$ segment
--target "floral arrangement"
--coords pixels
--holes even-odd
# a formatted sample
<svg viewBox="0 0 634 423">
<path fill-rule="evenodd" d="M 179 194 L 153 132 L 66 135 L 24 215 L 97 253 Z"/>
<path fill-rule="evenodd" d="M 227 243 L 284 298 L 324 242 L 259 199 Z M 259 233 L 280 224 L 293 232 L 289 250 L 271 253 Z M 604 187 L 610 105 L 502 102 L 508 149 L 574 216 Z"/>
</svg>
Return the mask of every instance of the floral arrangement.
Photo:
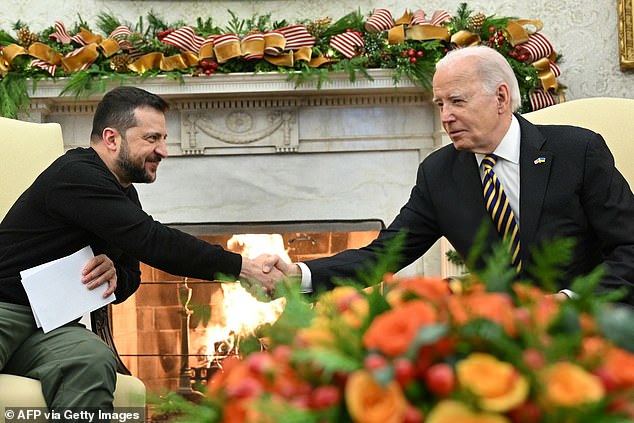
<svg viewBox="0 0 634 423">
<path fill-rule="evenodd" d="M 492 16 L 472 12 L 463 2 L 454 16 L 445 11 L 436 11 L 428 16 L 423 10 L 407 11 L 399 18 L 386 9 L 378 8 L 365 15 L 356 10 L 334 22 L 328 17 L 303 22 L 272 21 L 270 14 L 241 19 L 230 11 L 232 18 L 226 27 L 218 27 L 211 18 L 198 18 L 195 25 L 182 22 L 168 23 L 152 12 L 133 25 L 108 14 L 100 14 L 94 29 L 83 20 L 68 28 L 60 21 L 38 33 L 33 32 L 25 22 L 17 21 L 12 31 L 0 30 L 0 116 L 13 117 L 29 103 L 28 80 L 35 87 L 38 80 L 64 78 L 64 94 L 83 96 L 105 90 L 108 80 L 124 83 L 131 78 L 143 78 L 163 75 L 184 81 L 185 76 L 213 77 L 213 73 L 256 72 L 283 72 L 298 84 L 316 80 L 318 89 L 327 80 L 330 72 L 347 72 L 353 82 L 359 74 L 371 78 L 366 69 L 377 68 L 393 69 L 395 85 L 405 76 L 426 90 L 430 89 L 435 63 L 451 49 L 474 44 L 486 44 L 496 49 L 506 57 L 517 75 L 520 84 L 523 111 L 535 110 L 563 100 L 562 88 L 557 82 L 560 71 L 556 63 L 558 57 L 549 41 L 541 33 L 542 21 Z"/>
<path fill-rule="evenodd" d="M 163 404 L 163 410 L 182 413 L 175 421 L 236 422 L 265 422 L 448 423 L 625 422 L 634 420 L 634 333 L 631 324 L 634 314 L 630 309 L 616 306 L 608 297 L 594 293 L 602 272 L 598 270 L 575 280 L 571 286 L 579 296 L 562 302 L 531 281 L 515 282 L 501 249 L 490 258 L 485 270 L 473 273 L 452 284 L 438 278 L 397 278 L 386 274 L 382 284 L 369 288 L 346 284 L 318 296 L 314 307 L 289 291 L 285 313 L 266 333 L 269 347 L 263 351 L 256 349 L 240 358 L 228 358 L 206 387 L 206 399 L 196 405 L 180 401 L 176 395 Z M 564 257 L 572 244 L 559 243 L 546 248 L 539 253 L 539 282 L 548 287 L 558 272 L 555 258 Z"/>
</svg>

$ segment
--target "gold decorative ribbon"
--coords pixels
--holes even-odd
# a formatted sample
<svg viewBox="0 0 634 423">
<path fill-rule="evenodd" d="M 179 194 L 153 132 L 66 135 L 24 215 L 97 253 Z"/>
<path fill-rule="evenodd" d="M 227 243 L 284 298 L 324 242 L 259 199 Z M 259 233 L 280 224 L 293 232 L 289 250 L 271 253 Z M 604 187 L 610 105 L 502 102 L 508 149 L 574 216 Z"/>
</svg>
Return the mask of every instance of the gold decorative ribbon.
<svg viewBox="0 0 634 423">
<path fill-rule="evenodd" d="M 515 21 L 510 21 L 507 25 L 506 29 L 508 41 L 513 47 L 519 44 L 521 44 L 529 40 L 529 35 L 540 31 L 543 27 L 543 22 L 539 20 L 519 20 Z"/>
<path fill-rule="evenodd" d="M 459 47 L 475 46 L 479 44 L 481 40 L 480 35 L 471 32 L 466 30 L 461 30 L 451 35 L 451 41 L 452 45 Z"/>
<path fill-rule="evenodd" d="M 547 91 L 552 88 L 557 91 L 558 85 L 555 74 L 551 68 L 550 63 L 551 62 L 550 58 L 544 57 L 532 63 L 532 66 L 537 69 L 538 77 L 542 84 L 543 89 Z"/>
<path fill-rule="evenodd" d="M 170 71 L 176 69 L 184 69 L 199 64 L 198 56 L 192 52 L 185 52 L 176 55 L 165 57 L 163 53 L 156 52 L 146 54 L 128 65 L 129 69 L 140 74 L 144 73 L 152 69 L 160 69 L 164 71 Z"/>
</svg>

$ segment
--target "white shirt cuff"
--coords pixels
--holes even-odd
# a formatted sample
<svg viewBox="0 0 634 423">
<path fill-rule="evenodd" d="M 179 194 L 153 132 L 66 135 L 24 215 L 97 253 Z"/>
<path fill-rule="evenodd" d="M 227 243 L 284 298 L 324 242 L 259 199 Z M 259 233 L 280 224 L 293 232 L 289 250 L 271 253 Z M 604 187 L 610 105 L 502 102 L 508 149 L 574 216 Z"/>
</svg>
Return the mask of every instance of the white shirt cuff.
<svg viewBox="0 0 634 423">
<path fill-rule="evenodd" d="M 577 294 L 574 292 L 570 290 L 566 289 L 563 289 L 558 292 L 565 294 L 568 298 L 572 299 L 576 298 Z"/>
<path fill-rule="evenodd" d="M 302 262 L 298 262 L 294 264 L 298 265 L 302 273 L 301 278 L 301 284 L 300 293 L 313 293 L 312 282 L 312 277 L 311 272 L 308 266 Z"/>
</svg>

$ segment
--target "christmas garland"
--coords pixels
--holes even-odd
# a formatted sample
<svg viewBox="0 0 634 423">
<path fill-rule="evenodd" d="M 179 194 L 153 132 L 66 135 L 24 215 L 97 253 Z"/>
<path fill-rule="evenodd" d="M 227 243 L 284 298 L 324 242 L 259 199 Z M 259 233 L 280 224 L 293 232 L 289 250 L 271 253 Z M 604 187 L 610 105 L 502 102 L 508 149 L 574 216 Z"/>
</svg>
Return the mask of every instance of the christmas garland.
<svg viewBox="0 0 634 423">
<path fill-rule="evenodd" d="M 133 25 L 122 22 L 113 15 L 100 14 L 95 25 L 103 35 L 96 34 L 87 22 L 75 23 L 69 31 L 61 20 L 37 34 L 19 20 L 13 27 L 14 36 L 0 29 L 0 116 L 14 117 L 29 104 L 29 81 L 34 90 L 39 80 L 63 78 L 64 86 L 62 93 L 81 97 L 105 90 L 108 82 L 113 80 L 124 83 L 131 78 L 144 78 L 163 75 L 184 81 L 184 76 L 213 77 L 214 73 L 257 72 L 284 72 L 297 84 L 316 81 L 318 89 L 329 80 L 330 72 L 346 72 L 353 82 L 359 74 L 371 79 L 367 68 L 392 68 L 395 85 L 405 76 L 425 90 L 430 90 L 435 63 L 451 49 L 468 45 L 483 44 L 493 47 L 507 58 L 519 81 L 523 112 L 539 109 L 563 100 L 563 88 L 556 81 L 561 72 L 556 64 L 558 57 L 549 41 L 540 33 L 542 21 L 492 16 L 474 12 L 463 2 L 454 16 L 445 11 L 435 11 L 430 17 L 423 10 L 407 11 L 396 19 L 389 10 L 378 8 L 367 15 L 354 11 L 334 22 L 329 18 L 293 23 L 272 20 L 270 15 L 260 15 L 241 20 L 230 10 L 231 20 L 223 29 L 210 19 L 198 18 L 195 26 L 180 22 L 169 24 L 152 12 Z"/>
</svg>

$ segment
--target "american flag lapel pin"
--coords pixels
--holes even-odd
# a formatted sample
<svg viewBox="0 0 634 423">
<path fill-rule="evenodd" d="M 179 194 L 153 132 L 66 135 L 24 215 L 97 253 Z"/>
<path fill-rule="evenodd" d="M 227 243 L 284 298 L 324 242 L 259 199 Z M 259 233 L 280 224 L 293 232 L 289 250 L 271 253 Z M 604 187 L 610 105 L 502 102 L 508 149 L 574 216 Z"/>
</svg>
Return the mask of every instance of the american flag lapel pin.
<svg viewBox="0 0 634 423">
<path fill-rule="evenodd" d="M 546 162 L 546 158 L 544 157 L 538 157 L 538 158 L 534 160 L 534 164 L 541 164 Z"/>
</svg>

